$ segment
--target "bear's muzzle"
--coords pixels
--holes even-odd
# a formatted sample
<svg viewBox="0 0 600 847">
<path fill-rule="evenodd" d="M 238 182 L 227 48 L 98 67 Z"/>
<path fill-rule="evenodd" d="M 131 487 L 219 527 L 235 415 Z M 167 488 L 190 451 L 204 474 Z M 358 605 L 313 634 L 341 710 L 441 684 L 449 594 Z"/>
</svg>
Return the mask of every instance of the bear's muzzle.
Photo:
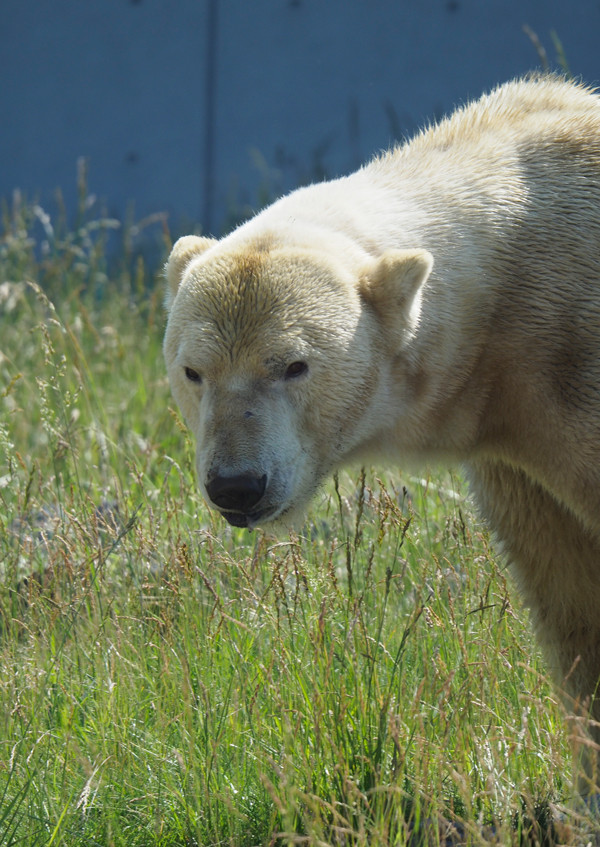
<svg viewBox="0 0 600 847">
<path fill-rule="evenodd" d="M 267 484 L 267 475 L 258 476 L 252 472 L 232 475 L 216 475 L 206 482 L 206 491 L 211 501 L 231 525 L 239 527 L 245 527 L 255 524 L 260 516 L 260 512 L 257 508 L 265 492 Z"/>
</svg>

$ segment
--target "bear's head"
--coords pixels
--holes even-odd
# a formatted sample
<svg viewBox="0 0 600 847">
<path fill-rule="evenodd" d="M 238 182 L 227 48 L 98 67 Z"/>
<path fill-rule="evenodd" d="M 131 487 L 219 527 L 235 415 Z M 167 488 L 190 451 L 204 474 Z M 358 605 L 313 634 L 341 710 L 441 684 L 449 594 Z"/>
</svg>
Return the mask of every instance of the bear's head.
<svg viewBox="0 0 600 847">
<path fill-rule="evenodd" d="M 282 246 L 268 239 L 242 243 L 187 236 L 175 243 L 166 268 L 168 323 L 163 347 L 173 394 L 197 440 L 197 474 L 204 496 L 231 524 L 250 528 L 275 519 L 288 524 L 298 520 L 323 478 L 343 463 L 377 449 L 378 434 L 391 424 L 385 396 L 392 362 L 416 331 L 421 286 L 431 270 L 432 258 L 424 251 L 390 252 L 355 271 L 325 252 L 310 248 Z"/>
</svg>

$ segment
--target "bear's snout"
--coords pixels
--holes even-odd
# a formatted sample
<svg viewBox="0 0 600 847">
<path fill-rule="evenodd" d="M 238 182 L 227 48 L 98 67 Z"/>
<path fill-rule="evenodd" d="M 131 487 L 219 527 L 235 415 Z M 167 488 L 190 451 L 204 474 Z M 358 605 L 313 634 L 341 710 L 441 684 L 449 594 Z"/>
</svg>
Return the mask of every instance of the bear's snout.
<svg viewBox="0 0 600 847">
<path fill-rule="evenodd" d="M 224 515 L 229 522 L 236 526 L 246 526 L 248 522 L 248 516 L 261 500 L 265 492 L 267 483 L 267 475 L 258 476 L 252 472 L 232 475 L 215 475 L 206 483 L 206 491 L 211 501 Z"/>
</svg>

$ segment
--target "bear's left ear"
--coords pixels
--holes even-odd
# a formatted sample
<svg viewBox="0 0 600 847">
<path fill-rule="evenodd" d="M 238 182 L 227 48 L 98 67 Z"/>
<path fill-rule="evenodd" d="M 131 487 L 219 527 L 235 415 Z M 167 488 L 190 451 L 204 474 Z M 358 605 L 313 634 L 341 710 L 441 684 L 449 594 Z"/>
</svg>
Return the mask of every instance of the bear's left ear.
<svg viewBox="0 0 600 847">
<path fill-rule="evenodd" d="M 214 244 L 217 240 L 210 238 L 190 235 L 179 238 L 173 246 L 164 270 L 164 274 L 167 282 L 167 288 L 165 298 L 166 309 L 169 310 L 179 287 L 183 273 L 192 258 L 202 253 Z"/>
<path fill-rule="evenodd" d="M 433 257 L 427 250 L 388 250 L 370 266 L 364 269 L 359 280 L 359 292 L 365 302 L 373 307 L 382 323 L 392 332 L 398 342 L 405 336 L 406 330 L 412 330 L 416 327 L 419 317 L 421 301 L 421 289 L 431 272 L 433 265 Z"/>
</svg>

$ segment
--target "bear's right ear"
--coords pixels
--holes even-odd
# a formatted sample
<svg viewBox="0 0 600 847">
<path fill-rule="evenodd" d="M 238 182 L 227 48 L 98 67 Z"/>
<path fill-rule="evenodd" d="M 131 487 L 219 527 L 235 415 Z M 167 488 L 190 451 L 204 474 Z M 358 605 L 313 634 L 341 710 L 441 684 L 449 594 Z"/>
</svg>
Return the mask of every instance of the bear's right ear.
<svg viewBox="0 0 600 847">
<path fill-rule="evenodd" d="M 190 261 L 216 243 L 216 239 L 191 235 L 179 238 L 173 246 L 164 270 L 164 274 L 167 282 L 167 288 L 165 296 L 165 307 L 169 310 L 179 287 L 183 273 Z"/>
<path fill-rule="evenodd" d="M 420 249 L 413 250 L 393 250 L 387 251 L 364 270 L 359 279 L 359 292 L 363 299 L 374 309 L 383 325 L 391 334 L 393 343 L 401 345 L 406 336 L 406 331 L 413 332 L 418 324 L 421 304 L 421 289 L 431 272 L 433 265 L 433 258 L 428 251 Z"/>
</svg>

